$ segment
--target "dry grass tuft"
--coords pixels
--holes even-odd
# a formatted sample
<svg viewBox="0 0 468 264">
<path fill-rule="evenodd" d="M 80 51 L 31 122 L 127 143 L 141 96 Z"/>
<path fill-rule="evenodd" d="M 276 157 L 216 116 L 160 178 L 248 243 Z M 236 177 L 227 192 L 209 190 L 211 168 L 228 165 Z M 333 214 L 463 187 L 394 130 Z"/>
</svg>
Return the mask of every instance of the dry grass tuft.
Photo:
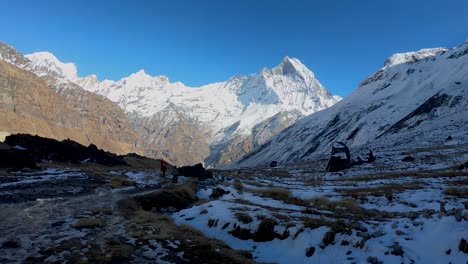
<svg viewBox="0 0 468 264">
<path fill-rule="evenodd" d="M 233 189 L 234 187 L 237 191 L 242 192 L 244 188 L 244 187 L 241 181 L 237 180 L 236 179 L 233 183 Z"/>
<path fill-rule="evenodd" d="M 73 226 L 73 227 L 81 229 L 81 228 L 85 228 L 100 227 L 104 226 L 104 222 L 102 219 L 98 218 L 81 218 L 83 219 L 79 219 Z"/>
<path fill-rule="evenodd" d="M 267 198 L 271 198 L 273 199 L 282 201 L 286 203 L 302 206 L 306 206 L 309 204 L 308 201 L 293 196 L 289 190 L 281 187 L 270 187 L 272 188 L 264 189 L 250 189 L 249 191 L 262 197 Z"/>
<path fill-rule="evenodd" d="M 287 189 L 279 187 L 271 187 L 273 188 L 265 189 L 251 190 L 251 192 L 252 192 L 266 198 L 270 198 L 278 200 L 282 200 L 284 201 L 290 199 L 291 195 L 290 191 Z"/>
<path fill-rule="evenodd" d="M 289 172 L 290 171 L 284 170 L 273 170 L 268 173 L 270 175 L 268 176 L 277 177 L 285 177 L 283 178 L 289 177 L 291 176 Z"/>
<path fill-rule="evenodd" d="M 237 212 L 236 214 L 235 212 L 235 217 L 241 222 L 245 224 L 251 223 L 253 220 L 247 213 L 241 212 Z"/>
<path fill-rule="evenodd" d="M 378 196 L 376 197 L 384 196 L 391 201 L 394 193 L 402 192 L 406 190 L 414 190 L 423 188 L 423 183 L 419 182 L 412 182 L 414 183 L 402 184 L 389 184 L 377 187 L 371 188 L 355 188 L 337 189 L 336 191 L 343 193 L 343 195 L 351 197 L 355 199 L 365 199 L 369 196 Z"/>
<path fill-rule="evenodd" d="M 338 201 L 332 201 L 325 197 L 316 197 L 309 200 L 309 206 L 305 208 L 305 213 L 331 217 L 337 217 L 348 218 L 353 216 L 359 219 L 368 212 L 360 207 L 357 202 L 353 199 L 349 199 L 349 198 Z M 321 212 L 316 210 L 318 209 L 328 211 L 326 212 Z"/>
<path fill-rule="evenodd" d="M 281 213 L 275 212 L 273 212 L 272 215 L 273 216 L 276 218 L 281 220 L 285 222 L 289 222 L 291 219 L 291 217 L 287 215 Z"/>
<path fill-rule="evenodd" d="M 135 182 L 132 181 L 125 177 L 121 176 L 113 176 L 112 178 L 111 176 L 111 181 L 105 185 L 105 186 L 109 187 L 113 189 L 127 187 L 131 186 L 135 186 Z"/>
<path fill-rule="evenodd" d="M 198 181 L 194 180 L 182 185 L 178 185 L 156 191 L 155 192 L 140 196 L 134 198 L 141 206 L 144 210 L 151 210 L 155 207 L 157 211 L 163 208 L 171 207 L 175 208 L 179 210 L 186 208 L 192 204 L 197 201 L 196 190 L 198 185 Z"/>
<path fill-rule="evenodd" d="M 430 170 L 406 171 L 399 171 L 383 172 L 346 178 L 347 181 L 363 181 L 383 179 L 394 179 L 406 177 L 421 178 L 451 178 L 461 176 L 466 176 L 466 172 L 460 171 L 455 171 L 449 168 L 444 169 Z M 329 181 L 342 181 L 342 179 L 333 179 Z"/>
<path fill-rule="evenodd" d="M 468 197 L 468 188 L 460 188 L 450 187 L 446 189 L 445 188 L 444 193 L 443 191 L 444 195 L 448 195 L 457 197 L 461 198 L 465 198 Z"/>
</svg>

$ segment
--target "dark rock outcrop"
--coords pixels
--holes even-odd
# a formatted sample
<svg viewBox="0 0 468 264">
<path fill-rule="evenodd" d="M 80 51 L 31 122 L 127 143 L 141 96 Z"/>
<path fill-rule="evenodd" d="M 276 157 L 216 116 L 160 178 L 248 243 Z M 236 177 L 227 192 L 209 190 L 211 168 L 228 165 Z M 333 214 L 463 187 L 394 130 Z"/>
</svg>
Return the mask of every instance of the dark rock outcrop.
<svg viewBox="0 0 468 264">
<path fill-rule="evenodd" d="M 327 167 L 327 171 L 330 172 L 336 172 L 349 168 L 351 163 L 350 162 L 350 153 L 348 148 L 345 144 L 341 142 L 337 142 L 332 148 L 331 156 L 328 163 Z"/>
<path fill-rule="evenodd" d="M 403 158 L 402 161 L 405 162 L 413 162 L 415 159 L 411 156 L 407 156 Z"/>
<path fill-rule="evenodd" d="M 201 179 L 206 178 L 212 178 L 212 172 L 210 171 L 205 170 L 205 169 L 201 163 L 199 163 L 193 166 L 184 166 L 177 168 L 177 175 L 180 175 L 188 177 L 193 177 Z"/>
<path fill-rule="evenodd" d="M 35 157 L 33 153 L 27 149 L 11 147 L 9 145 L 0 143 L 0 167 L 16 169 L 29 168 L 33 169 L 38 168 L 35 161 Z"/>
<path fill-rule="evenodd" d="M 209 198 L 213 199 L 217 199 L 226 194 L 229 194 L 230 192 L 231 191 L 226 191 L 223 189 L 218 187 L 218 188 L 213 189 L 211 194 L 210 194 Z"/>
<path fill-rule="evenodd" d="M 256 231 L 253 233 L 248 229 L 242 228 L 238 225 L 234 225 L 233 229 L 228 233 L 235 237 L 243 240 L 247 240 L 251 239 L 256 242 L 266 242 L 274 240 L 276 238 L 282 240 L 286 239 L 289 235 L 289 231 L 286 230 L 283 234 L 276 233 L 274 229 L 277 224 L 275 220 L 266 218 L 261 221 Z"/>
<path fill-rule="evenodd" d="M 25 134 L 16 134 L 5 137 L 5 143 L 11 146 L 20 146 L 26 149 L 34 155 L 36 161 L 39 162 L 47 161 L 73 163 L 85 162 L 94 163 L 105 165 L 127 165 L 123 158 L 114 154 L 99 149 L 94 145 L 92 144 L 86 147 L 72 140 L 68 139 L 62 141 Z"/>
<path fill-rule="evenodd" d="M 468 242 L 464 239 L 462 238 L 459 243 L 459 251 L 460 251 L 464 253 L 468 253 Z"/>
<path fill-rule="evenodd" d="M 311 247 L 307 249 L 306 252 L 306 256 L 309 257 L 313 256 L 315 252 L 315 247 Z"/>
<path fill-rule="evenodd" d="M 457 169 L 458 171 L 467 170 L 468 170 L 468 162 L 463 163 L 465 164 L 460 165 Z"/>
</svg>

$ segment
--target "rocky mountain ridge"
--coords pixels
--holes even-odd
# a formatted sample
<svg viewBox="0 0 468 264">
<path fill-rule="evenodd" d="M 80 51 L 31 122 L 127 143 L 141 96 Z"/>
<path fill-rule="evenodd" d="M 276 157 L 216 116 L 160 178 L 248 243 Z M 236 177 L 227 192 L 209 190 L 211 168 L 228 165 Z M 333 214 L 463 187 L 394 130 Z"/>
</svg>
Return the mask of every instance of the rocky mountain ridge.
<svg viewBox="0 0 468 264">
<path fill-rule="evenodd" d="M 131 152 L 138 152 L 137 145 L 138 137 L 121 109 L 105 97 L 86 91 L 74 83 L 61 79 L 59 75 L 48 74 L 45 67 L 39 68 L 45 73 L 40 77 L 30 71 L 39 69 L 28 59 L 6 44 L 0 42 L 0 110 L 1 114 L 0 121 L 0 131 L 3 136 L 16 133 L 26 133 L 61 140 L 69 138 L 85 145 L 94 144 L 100 148 L 119 154 L 123 154 Z"/>
</svg>

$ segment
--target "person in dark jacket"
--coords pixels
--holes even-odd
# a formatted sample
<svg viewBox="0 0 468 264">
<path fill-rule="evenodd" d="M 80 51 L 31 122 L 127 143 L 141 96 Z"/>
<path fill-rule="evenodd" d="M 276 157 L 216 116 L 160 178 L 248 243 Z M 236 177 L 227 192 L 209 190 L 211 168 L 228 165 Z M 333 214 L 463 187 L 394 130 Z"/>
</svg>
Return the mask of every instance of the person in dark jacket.
<svg viewBox="0 0 468 264">
<path fill-rule="evenodd" d="M 167 168 L 165 164 L 163 159 L 161 159 L 160 169 L 161 169 L 163 179 L 165 176 L 165 175 Z"/>
</svg>

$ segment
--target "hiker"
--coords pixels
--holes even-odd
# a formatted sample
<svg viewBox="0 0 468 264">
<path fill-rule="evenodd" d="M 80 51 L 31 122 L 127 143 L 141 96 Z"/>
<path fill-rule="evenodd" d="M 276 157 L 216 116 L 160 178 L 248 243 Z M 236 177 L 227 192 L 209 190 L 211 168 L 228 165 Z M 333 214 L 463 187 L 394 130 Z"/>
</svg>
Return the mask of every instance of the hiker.
<svg viewBox="0 0 468 264">
<path fill-rule="evenodd" d="M 172 183 L 177 183 L 178 181 L 178 171 L 176 166 L 174 166 L 171 173 L 173 177 Z"/>
<path fill-rule="evenodd" d="M 161 159 L 161 163 L 160 167 L 162 174 L 163 179 L 165 176 L 165 175 L 167 168 L 163 160 L 164 159 Z"/>
</svg>

